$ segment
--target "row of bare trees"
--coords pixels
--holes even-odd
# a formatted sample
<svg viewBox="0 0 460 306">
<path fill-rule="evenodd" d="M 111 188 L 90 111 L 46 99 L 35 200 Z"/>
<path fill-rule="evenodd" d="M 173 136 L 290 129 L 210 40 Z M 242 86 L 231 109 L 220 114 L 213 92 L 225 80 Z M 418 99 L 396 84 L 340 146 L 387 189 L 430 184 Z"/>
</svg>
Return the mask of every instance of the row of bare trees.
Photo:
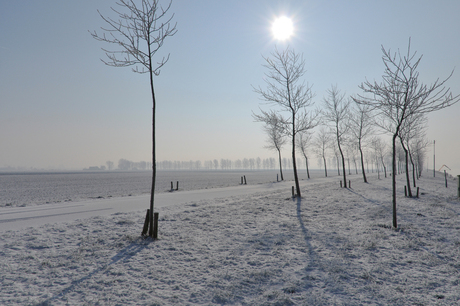
<svg viewBox="0 0 460 306">
<path fill-rule="evenodd" d="M 283 158 L 280 160 L 273 158 L 263 158 L 258 157 L 256 158 L 248 158 L 232 160 L 228 159 L 223 159 L 205 160 L 203 163 L 201 160 L 179 161 L 177 160 L 173 161 L 169 160 L 157 161 L 157 168 L 161 170 L 275 170 L 279 165 L 280 161 L 282 168 L 292 169 L 292 162 L 290 158 Z M 303 162 L 298 158 L 298 164 Z"/>
<path fill-rule="evenodd" d="M 409 160 L 414 161 L 410 152 L 410 142 L 417 138 L 414 134 L 417 126 L 423 126 L 426 114 L 449 106 L 459 101 L 460 96 L 454 96 L 445 85 L 452 74 L 442 81 L 438 79 L 431 85 L 420 83 L 417 69 L 422 57 L 416 57 L 416 53 L 410 53 L 410 40 L 407 55 L 387 50 L 382 47 L 385 70 L 381 81 L 365 81 L 359 87 L 362 93 L 350 98 L 366 112 L 374 112 L 372 124 L 392 135 L 393 209 L 393 225 L 397 228 L 396 209 L 396 151 L 398 139 L 405 153 L 406 177 L 409 185 Z M 276 50 L 273 54 L 273 58 L 266 58 L 266 88 L 253 88 L 265 101 L 277 108 L 269 111 L 261 110 L 261 114 L 253 114 L 256 120 L 265 123 L 269 130 L 274 127 L 275 133 L 287 138 L 290 142 L 297 197 L 301 197 L 296 161 L 296 152 L 298 147 L 303 148 L 308 144 L 309 134 L 319 123 L 320 114 L 334 136 L 341 159 L 345 185 L 346 179 L 344 145 L 347 133 L 350 128 L 348 115 L 351 102 L 334 87 L 329 91 L 322 111 L 308 109 L 313 105 L 313 94 L 311 87 L 302 79 L 306 71 L 304 57 L 288 47 L 285 51 Z M 106 25 L 102 30 L 103 34 L 92 32 L 92 37 L 115 48 L 104 50 L 108 59 L 103 61 L 106 65 L 117 67 L 133 67 L 133 71 L 137 73 L 148 74 L 152 101 L 152 181 L 149 216 L 149 237 L 155 237 L 153 227 L 154 195 L 156 172 L 156 140 L 155 129 L 156 103 L 154 87 L 154 78 L 169 59 L 169 55 L 159 60 L 153 60 L 157 52 L 163 45 L 165 40 L 176 33 L 176 24 L 172 23 L 173 16 L 168 13 L 171 3 L 163 7 L 158 0 L 144 0 L 137 2 L 130 0 L 119 0 L 116 8 L 111 9 L 118 17 L 113 19 L 100 14 Z M 300 149 L 307 161 L 306 150 Z M 279 151 L 274 142 L 275 149 Z"/>
<path fill-rule="evenodd" d="M 393 212 L 393 226 L 397 228 L 396 201 L 396 178 L 398 161 L 397 156 L 398 148 L 402 149 L 409 197 L 412 197 L 411 186 L 411 172 L 413 186 L 416 186 L 416 178 L 421 175 L 425 151 L 428 145 L 426 138 L 427 114 L 447 107 L 459 101 L 460 95 L 453 96 L 449 88 L 445 86 L 453 72 L 444 80 L 437 80 L 428 86 L 420 81 L 417 69 L 422 57 L 417 57 L 416 52 L 411 52 L 410 41 L 406 53 L 392 52 L 382 46 L 384 71 L 381 81 L 366 81 L 359 85 L 361 92 L 353 96 L 347 96 L 334 85 L 328 90 L 320 109 L 312 109 L 314 95 L 311 88 L 302 78 L 306 71 L 303 57 L 290 48 L 282 51 L 276 49 L 269 57 L 265 58 L 265 66 L 268 71 L 265 75 L 266 88 L 257 87 L 253 90 L 272 108 L 268 110 L 260 110 L 259 114 L 253 113 L 254 120 L 264 123 L 264 129 L 268 136 L 268 148 L 277 151 L 280 160 L 282 146 L 290 141 L 292 149 L 292 158 L 297 197 L 301 197 L 296 165 L 295 151 L 300 151 L 306 160 L 308 177 L 308 148 L 323 161 L 326 177 L 327 173 L 326 159 L 329 151 L 333 152 L 342 168 L 344 187 L 347 188 L 346 167 L 346 159 L 350 164 L 350 155 L 356 165 L 355 152 L 359 152 L 359 159 L 364 182 L 367 182 L 364 160 L 364 150 L 372 151 L 373 161 L 379 170 L 382 166 L 386 177 L 387 167 L 386 159 L 387 153 L 386 144 L 377 134 L 383 133 L 391 135 L 391 161 Z M 312 130 L 319 126 L 315 136 Z"/>
</svg>

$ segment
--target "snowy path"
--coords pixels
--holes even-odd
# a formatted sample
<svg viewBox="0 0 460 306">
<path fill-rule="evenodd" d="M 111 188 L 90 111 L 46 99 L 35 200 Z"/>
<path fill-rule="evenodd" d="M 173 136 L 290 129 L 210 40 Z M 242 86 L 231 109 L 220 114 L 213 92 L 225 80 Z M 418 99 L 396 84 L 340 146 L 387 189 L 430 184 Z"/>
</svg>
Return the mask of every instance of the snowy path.
<svg viewBox="0 0 460 306">
<path fill-rule="evenodd" d="M 11 230 L 18 230 L 29 227 L 37 227 L 45 224 L 66 222 L 98 216 L 107 216 L 115 213 L 145 210 L 149 207 L 149 195 L 140 195 L 142 196 L 125 197 L 105 199 L 97 199 L 89 201 L 75 202 L 70 202 L 59 204 L 48 204 L 22 207 L 4 208 L 0 209 L 0 232 Z M 294 181 L 283 181 L 285 182 L 270 183 L 254 185 L 243 185 L 231 187 L 206 189 L 187 191 L 177 191 L 169 193 L 160 193 L 155 195 L 155 208 L 166 207 L 185 204 L 187 202 L 248 195 L 261 192 L 283 190 L 289 191 Z M 321 183 L 325 181 L 338 181 L 340 177 L 332 177 L 328 178 L 323 178 L 306 181 L 301 181 L 301 186 L 312 184 Z"/>
</svg>

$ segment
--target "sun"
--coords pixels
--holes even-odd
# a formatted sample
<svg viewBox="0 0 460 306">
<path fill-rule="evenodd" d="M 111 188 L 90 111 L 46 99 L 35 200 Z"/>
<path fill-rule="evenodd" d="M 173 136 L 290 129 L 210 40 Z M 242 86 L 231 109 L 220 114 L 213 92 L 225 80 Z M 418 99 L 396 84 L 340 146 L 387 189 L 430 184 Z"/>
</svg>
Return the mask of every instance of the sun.
<svg viewBox="0 0 460 306">
<path fill-rule="evenodd" d="M 272 32 L 274 36 L 275 39 L 280 40 L 286 40 L 290 38 L 292 36 L 293 32 L 293 23 L 291 19 L 285 16 L 282 16 L 275 19 L 272 25 Z"/>
</svg>

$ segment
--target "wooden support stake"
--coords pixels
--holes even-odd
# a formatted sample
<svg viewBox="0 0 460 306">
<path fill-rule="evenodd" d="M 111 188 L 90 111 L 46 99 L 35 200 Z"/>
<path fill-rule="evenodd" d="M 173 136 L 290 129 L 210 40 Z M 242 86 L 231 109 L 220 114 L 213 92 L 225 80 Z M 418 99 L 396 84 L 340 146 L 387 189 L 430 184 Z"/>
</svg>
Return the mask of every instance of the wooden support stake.
<svg viewBox="0 0 460 306">
<path fill-rule="evenodd" d="M 404 186 L 405 197 L 407 197 L 407 186 Z"/>
<path fill-rule="evenodd" d="M 292 186 L 292 197 L 294 197 L 294 186 Z"/>
<path fill-rule="evenodd" d="M 243 185 L 243 177 L 241 177 L 241 185 Z"/>
<path fill-rule="evenodd" d="M 179 188 L 179 181 L 177 181 L 176 190 L 180 189 Z"/>
<path fill-rule="evenodd" d="M 174 190 L 173 187 L 173 182 L 171 180 L 171 191 Z"/>
<path fill-rule="evenodd" d="M 444 170 L 445 178 L 445 187 L 448 188 L 447 175 L 446 170 Z"/>
<path fill-rule="evenodd" d="M 417 198 L 419 198 L 419 187 L 417 187 Z"/>
<path fill-rule="evenodd" d="M 457 175 L 458 189 L 458 198 L 460 198 L 460 175 Z"/>
<path fill-rule="evenodd" d="M 153 234 L 153 238 L 154 240 L 158 239 L 158 225 L 159 213 L 157 212 L 155 213 L 154 214 L 154 223 Z"/>
<path fill-rule="evenodd" d="M 146 236 L 148 231 L 149 223 L 149 217 L 150 209 L 147 209 L 147 211 L 144 224 L 141 236 Z"/>
<path fill-rule="evenodd" d="M 244 184 L 247 185 L 246 177 L 244 175 Z"/>
<path fill-rule="evenodd" d="M 349 180 L 349 186 L 347 187 L 351 188 L 351 180 Z"/>
<path fill-rule="evenodd" d="M 340 180 L 340 188 L 342 188 L 342 180 Z"/>
</svg>

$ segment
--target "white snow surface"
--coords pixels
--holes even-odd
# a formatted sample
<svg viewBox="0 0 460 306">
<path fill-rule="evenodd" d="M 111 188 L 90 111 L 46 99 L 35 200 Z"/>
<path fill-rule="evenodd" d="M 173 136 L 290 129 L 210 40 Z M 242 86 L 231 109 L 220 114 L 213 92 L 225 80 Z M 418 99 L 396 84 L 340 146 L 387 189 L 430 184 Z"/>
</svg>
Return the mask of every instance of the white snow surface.
<svg viewBox="0 0 460 306">
<path fill-rule="evenodd" d="M 420 188 L 420 198 L 404 198 L 404 175 L 398 176 L 398 229 L 392 229 L 391 177 L 382 180 L 372 175 L 367 185 L 358 174 L 351 176 L 351 188 L 340 188 L 337 178 L 302 181 L 302 199 L 291 198 L 291 182 L 179 192 L 162 195 L 177 197 L 173 205 L 165 200 L 164 205 L 157 205 L 160 215 L 159 240 L 143 239 L 140 235 L 148 202 L 146 196 L 98 201 L 90 203 L 134 203 L 129 209 L 111 210 L 93 210 L 91 218 L 80 214 L 58 213 L 49 205 L 13 209 L 47 209 L 53 217 L 43 224 L 32 222 L 37 218 L 24 219 L 33 223 L 31 227 L 0 231 L 0 305 L 460 305 L 460 204 L 457 198 L 457 182 L 449 177 L 447 189 L 442 175 L 435 178 L 425 175 L 417 183 Z M 1 221 L 14 229 L 14 225 L 25 221 L 19 217 L 10 222 Z M 89 202 L 73 202 L 74 207 L 85 207 Z M 13 212 L 2 207 L 0 213 Z M 144 206 L 135 205 L 136 200 Z M 74 216 L 63 220 L 63 216 Z"/>
</svg>

